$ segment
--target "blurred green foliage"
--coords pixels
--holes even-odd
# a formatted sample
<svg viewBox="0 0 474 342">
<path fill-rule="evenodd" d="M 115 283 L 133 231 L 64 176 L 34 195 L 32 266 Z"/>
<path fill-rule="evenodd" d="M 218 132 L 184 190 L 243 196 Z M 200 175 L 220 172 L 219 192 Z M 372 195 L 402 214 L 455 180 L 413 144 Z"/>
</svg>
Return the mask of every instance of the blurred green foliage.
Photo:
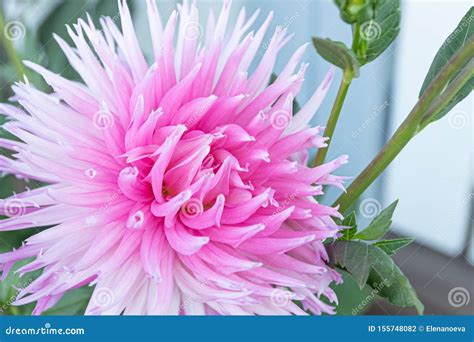
<svg viewBox="0 0 474 342">
<path fill-rule="evenodd" d="M 118 9 L 116 1 L 106 0 L 95 1 L 87 0 L 75 0 L 73 1 L 61 1 L 45 18 L 37 33 L 37 42 L 40 47 L 40 56 L 46 56 L 47 63 L 47 67 L 51 70 L 61 74 L 68 79 L 77 78 L 77 74 L 73 70 L 68 64 L 65 56 L 54 39 L 52 34 L 54 33 L 61 37 L 71 44 L 73 40 L 68 36 L 66 25 L 72 25 L 76 23 L 79 18 L 87 20 L 85 13 L 89 14 L 97 25 L 98 19 L 102 16 L 118 17 Z"/>
<path fill-rule="evenodd" d="M 104 16 L 109 16 L 120 25 L 117 1 L 113 0 L 76 0 L 48 1 L 40 2 L 33 0 L 19 1 L 12 6 L 12 0 L 0 1 L 0 13 L 4 18 L 4 24 L 11 22 L 21 22 L 20 28 L 24 28 L 19 40 L 9 41 L 0 38 L 0 102 L 7 102 L 12 95 L 11 86 L 14 82 L 22 80 L 24 76 L 7 52 L 6 44 L 11 44 L 18 60 L 29 60 L 39 64 L 69 79 L 79 80 L 78 76 L 68 63 L 66 58 L 53 37 L 54 32 L 72 46 L 72 41 L 67 32 L 66 25 L 75 25 L 79 18 L 87 20 L 86 12 L 90 15 L 95 24 L 99 26 L 99 17 Z M 18 293 L 18 289 L 27 286 L 39 274 L 28 274 L 22 277 L 12 272 L 27 262 L 23 261 L 16 263 L 4 282 L 0 282 L 0 315 L 30 315 L 34 305 L 29 305 L 18 307 L 11 305 Z M 92 287 L 87 286 L 69 292 L 62 298 L 58 304 L 44 313 L 46 315 L 72 315 L 83 314 L 92 291 Z M 11 175 L 1 175 L 0 180 L 0 198 L 3 199 L 30 188 L 41 187 L 41 183 L 33 181 L 27 182 L 18 179 Z M 38 228 L 9 232 L 0 232 L 0 253 L 7 252 L 19 247 L 24 239 L 38 231 Z M 25 70 L 28 81 L 40 89 L 48 90 L 46 83 L 35 73 Z M 31 9 L 39 11 L 37 17 L 42 19 L 32 25 L 29 20 Z M 14 139 L 15 138 L 0 128 L 0 138 Z M 12 152 L 0 149 L 0 155 L 8 155 Z M 0 115 L 0 126 L 5 122 L 5 118 Z M 133 0 L 128 4 L 133 12 Z M 4 34 L 4 27 L 0 27 L 0 34 Z"/>
</svg>

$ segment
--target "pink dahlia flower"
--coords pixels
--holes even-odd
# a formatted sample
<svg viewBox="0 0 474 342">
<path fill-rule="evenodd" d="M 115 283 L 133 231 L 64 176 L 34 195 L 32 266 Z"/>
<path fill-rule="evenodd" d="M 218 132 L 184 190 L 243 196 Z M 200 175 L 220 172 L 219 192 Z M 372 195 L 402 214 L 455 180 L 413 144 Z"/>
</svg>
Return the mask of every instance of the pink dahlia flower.
<svg viewBox="0 0 474 342">
<path fill-rule="evenodd" d="M 339 228 L 332 219 L 340 216 L 337 209 L 320 204 L 313 197 L 322 194 L 322 185 L 342 186 L 343 179 L 330 173 L 348 160 L 345 156 L 315 168 L 306 167 L 309 148 L 326 146 L 319 127 L 309 128 L 308 124 L 326 94 L 333 75 L 332 69 L 300 111 L 293 116 L 292 103 L 302 84 L 307 64 L 297 67 L 306 45 L 297 50 L 272 84 L 268 85 L 277 54 L 290 39 L 285 29 L 277 27 L 265 50 L 260 46 L 272 18 L 271 13 L 257 32 L 247 33 L 258 13 L 247 19 L 243 8 L 233 28 L 227 28 L 231 2 L 226 1 L 217 19 L 210 13 L 205 33 L 199 24 L 199 14 L 195 5 L 185 1 L 163 26 L 155 3 L 148 1 L 148 14 L 155 61 L 150 66 L 142 55 L 126 3 L 119 3 L 121 32 L 111 18 L 101 18 L 99 30 L 89 18 L 67 28 L 76 48 L 69 47 L 59 36 L 57 41 L 85 84 L 70 81 L 33 63 L 25 62 L 28 67 L 41 74 L 54 91 L 50 94 L 41 92 L 27 82 L 14 85 L 15 98 L 23 109 L 4 104 L 0 109 L 11 120 L 3 126 L 21 141 L 0 140 L 0 146 L 15 152 L 12 159 L 1 157 L 0 171 L 50 184 L 1 201 L 0 214 L 10 217 L 0 221 L 0 231 L 7 231 L 38 227 L 48 227 L 27 239 L 22 248 L 0 255 L 3 278 L 15 262 L 29 258 L 33 260 L 17 270 L 20 274 L 41 270 L 41 275 L 21 290 L 14 305 L 36 302 L 35 315 L 51 307 L 69 290 L 87 285 L 95 287 L 85 314 L 280 314 L 333 313 L 334 308 L 321 298 L 336 302 L 337 298 L 329 285 L 341 277 L 328 266 L 323 240 L 337 236 Z M 258 54 L 262 55 L 253 72 L 248 70 Z"/>
</svg>

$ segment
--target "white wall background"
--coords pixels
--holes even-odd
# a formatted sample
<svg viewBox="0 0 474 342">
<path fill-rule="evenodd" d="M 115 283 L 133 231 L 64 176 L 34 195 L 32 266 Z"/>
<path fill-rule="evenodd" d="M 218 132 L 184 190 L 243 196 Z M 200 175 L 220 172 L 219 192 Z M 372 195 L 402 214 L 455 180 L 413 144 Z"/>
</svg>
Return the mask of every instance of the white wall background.
<svg viewBox="0 0 474 342">
<path fill-rule="evenodd" d="M 456 107 L 448 116 L 429 126 L 405 148 L 388 170 L 385 197 L 387 203 L 396 198 L 401 198 L 396 214 L 394 224 L 399 233 L 415 236 L 419 242 L 453 256 L 459 254 L 465 246 L 471 208 L 473 177 L 473 126 L 472 121 L 473 99 L 472 94 Z M 395 80 L 393 102 L 393 113 L 391 123 L 391 133 L 398 127 L 415 103 L 423 80 L 434 56 L 446 37 L 451 33 L 472 4 L 467 1 L 412 1 L 403 2 L 403 21 L 396 51 Z"/>
</svg>

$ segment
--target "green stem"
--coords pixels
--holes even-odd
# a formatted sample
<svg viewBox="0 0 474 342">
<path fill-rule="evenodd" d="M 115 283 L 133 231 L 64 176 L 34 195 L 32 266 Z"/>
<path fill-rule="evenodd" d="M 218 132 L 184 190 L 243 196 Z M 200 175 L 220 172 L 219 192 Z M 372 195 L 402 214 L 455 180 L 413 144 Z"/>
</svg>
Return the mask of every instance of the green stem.
<svg viewBox="0 0 474 342">
<path fill-rule="evenodd" d="M 318 166 L 324 163 L 332 138 L 343 104 L 348 90 L 353 78 L 352 70 L 344 70 L 342 80 L 332 109 L 324 132 L 324 136 L 329 138 L 327 143 L 327 147 L 319 149 L 315 158 L 312 166 Z"/>
<path fill-rule="evenodd" d="M 472 39 L 453 55 L 432 81 L 428 87 L 405 120 L 379 153 L 356 179 L 351 183 L 346 192 L 336 200 L 335 205 L 340 205 L 339 211 L 344 214 L 359 197 L 387 167 L 407 144 L 421 129 L 420 123 L 428 111 L 435 100 L 441 93 L 444 98 L 443 103 L 449 103 L 456 94 L 456 89 L 460 89 L 467 81 L 464 72 L 461 72 L 462 78 L 457 77 L 446 89 L 446 86 L 449 82 L 471 59 L 474 52 L 474 40 Z M 471 63 L 468 63 L 467 68 L 471 67 Z M 458 78 L 461 84 L 457 82 Z"/>
<path fill-rule="evenodd" d="M 358 23 L 354 24 L 354 28 L 353 32 L 354 32 L 353 36 L 353 40 L 351 49 L 356 53 L 357 47 L 359 43 L 360 37 L 360 25 L 361 24 Z"/>
<path fill-rule="evenodd" d="M 5 23 L 3 13 L 0 9 L 0 44 L 4 49 L 9 59 L 12 63 L 15 69 L 20 76 L 20 77 L 25 74 L 25 69 L 22 62 L 13 45 L 11 40 L 7 39 L 5 36 Z"/>
</svg>

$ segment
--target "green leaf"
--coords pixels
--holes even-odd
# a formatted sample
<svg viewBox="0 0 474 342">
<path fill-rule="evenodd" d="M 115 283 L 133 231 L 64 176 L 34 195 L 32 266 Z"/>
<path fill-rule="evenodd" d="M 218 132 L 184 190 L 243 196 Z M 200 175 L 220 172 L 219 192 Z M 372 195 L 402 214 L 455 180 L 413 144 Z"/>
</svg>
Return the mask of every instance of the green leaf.
<svg viewBox="0 0 474 342">
<path fill-rule="evenodd" d="M 32 272 L 21 276 L 17 273 L 15 273 L 16 270 L 32 261 L 30 258 L 17 262 L 11 269 L 3 282 L 0 282 L 0 315 L 4 314 L 11 315 L 30 315 L 35 304 L 29 304 L 21 306 L 14 306 L 12 304 L 16 299 L 20 290 L 30 285 L 39 275 L 41 271 Z"/>
<path fill-rule="evenodd" d="M 336 315 L 348 316 L 346 315 L 362 315 L 369 309 L 373 300 L 368 300 L 368 298 L 376 298 L 375 296 L 371 296 L 372 289 L 367 285 L 362 289 L 359 288 L 354 279 L 348 272 L 342 269 L 338 268 L 338 272 L 341 274 L 343 281 L 342 285 L 333 283 L 329 286 L 333 289 L 337 296 L 339 303 L 336 308 Z"/>
<path fill-rule="evenodd" d="M 401 13 L 399 0 L 370 0 L 370 4 L 363 11 L 364 15 L 359 14 L 353 27 L 354 33 L 354 43 L 353 48 L 361 65 L 371 62 L 386 50 L 390 46 L 397 36 L 400 30 Z"/>
<path fill-rule="evenodd" d="M 292 112 L 294 116 L 301 108 L 299 104 L 296 99 L 295 97 L 292 104 Z M 272 73 L 270 77 L 270 79 L 268 85 L 270 85 L 274 83 L 278 76 L 274 73 Z"/>
<path fill-rule="evenodd" d="M 46 17 L 38 29 L 38 36 L 39 42 L 42 48 L 42 53 L 47 57 L 47 66 L 54 71 L 63 75 L 68 78 L 77 77 L 74 73 L 69 65 L 65 56 L 53 37 L 53 32 L 64 39 L 69 43 L 72 43 L 72 41 L 67 33 L 66 24 L 71 25 L 76 22 L 81 16 L 85 16 L 85 12 L 91 9 L 88 0 L 77 0 L 75 1 L 62 1 L 57 4 Z"/>
<path fill-rule="evenodd" d="M 421 88 L 419 98 L 423 95 L 428 87 L 441 70 L 448 62 L 453 55 L 462 48 L 465 44 L 469 43 L 473 44 L 472 38 L 474 31 L 474 26 L 473 22 L 474 18 L 474 7 L 471 7 L 470 9 L 462 19 L 454 31 L 450 34 L 436 54 Z M 466 97 L 474 89 L 474 75 L 461 89 L 445 108 L 440 108 L 440 110 L 431 121 L 432 122 L 438 120 L 449 112 L 455 105 Z M 448 84 L 452 82 L 461 71 L 460 69 L 448 82 Z"/>
<path fill-rule="evenodd" d="M 376 217 L 373 220 L 366 228 L 355 235 L 355 237 L 363 240 L 372 241 L 380 238 L 386 234 L 390 227 L 392 222 L 392 218 L 393 214 L 398 202 L 398 199 L 385 209 Z"/>
<path fill-rule="evenodd" d="M 418 297 L 417 293 L 410 283 L 408 279 L 394 263 L 397 270 L 394 274 L 393 284 L 387 284 L 377 271 L 371 271 L 367 284 L 375 290 L 379 296 L 387 299 L 394 305 L 400 307 L 415 307 L 419 315 L 422 315 L 424 311 L 424 306 Z"/>
<path fill-rule="evenodd" d="M 381 296 L 388 299 L 393 304 L 402 307 L 414 306 L 417 310 L 419 314 L 423 313 L 424 307 L 409 281 L 399 268 L 387 254 L 383 250 L 376 246 L 360 241 L 338 241 L 334 248 L 336 263 L 337 265 L 347 270 L 357 282 L 359 288 L 363 288 L 366 283 L 370 285 Z"/>
<path fill-rule="evenodd" d="M 99 0 L 96 6 L 95 11 L 95 15 L 96 17 L 101 16 L 109 16 L 111 17 L 113 21 L 117 21 L 119 18 L 119 14 L 118 3 L 117 1 L 103 0 Z M 134 6 L 134 2 L 129 1 L 128 4 L 130 11 L 133 12 Z"/>
<path fill-rule="evenodd" d="M 360 289 L 366 284 L 373 262 L 372 257 L 369 252 L 370 245 L 366 243 L 355 241 L 338 241 L 334 246 L 335 260 L 336 264 L 348 270 L 356 281 Z"/>
<path fill-rule="evenodd" d="M 334 0 L 339 9 L 341 18 L 347 23 L 352 24 L 353 32 L 353 44 L 352 49 L 356 54 L 361 66 L 375 59 L 388 48 L 398 35 L 400 28 L 401 14 L 399 0 Z"/>
<path fill-rule="evenodd" d="M 400 31 L 400 21 L 401 17 L 400 10 L 400 0 L 335 0 L 342 19 L 347 23 L 352 24 L 353 34 L 353 42 L 352 49 L 355 53 L 361 65 L 371 62 L 375 59 L 390 46 L 397 36 Z"/>
<path fill-rule="evenodd" d="M 414 241 L 414 239 L 412 238 L 398 238 L 400 239 L 383 240 L 375 243 L 373 244 L 383 250 L 386 254 L 391 256 L 392 255 L 396 253 L 396 251 L 408 245 Z"/>
<path fill-rule="evenodd" d="M 328 38 L 325 39 L 317 37 L 313 37 L 313 44 L 318 53 L 327 61 L 336 66 L 344 70 L 349 70 L 352 74 L 353 77 L 357 77 L 359 73 L 359 63 L 356 56 L 353 51 L 347 48 L 342 42 L 334 41 Z"/>
<path fill-rule="evenodd" d="M 294 115 L 300 111 L 301 107 L 297 101 L 296 98 L 293 101 L 292 105 L 292 109 L 293 115 Z"/>
<path fill-rule="evenodd" d="M 45 60 L 40 64 L 45 65 L 47 61 L 48 68 L 70 79 L 78 79 L 78 76 L 69 64 L 64 54 L 53 37 L 54 32 L 68 43 L 72 45 L 72 39 L 70 38 L 65 25 L 71 25 L 77 23 L 79 18 L 86 19 L 86 13 L 89 13 L 93 20 L 97 21 L 100 16 L 110 16 L 117 25 L 120 25 L 119 13 L 117 5 L 117 1 L 105 0 L 94 1 L 84 0 L 67 1 L 63 0 L 58 3 L 45 18 L 40 25 L 38 29 L 38 35 L 39 45 L 43 48 L 39 52 L 45 56 Z M 133 2 L 128 3 L 133 16 L 134 7 Z"/>
<path fill-rule="evenodd" d="M 348 227 L 341 230 L 342 236 L 338 239 L 341 240 L 345 240 L 349 241 L 350 240 L 354 237 L 357 232 L 357 227 L 355 211 L 354 211 L 347 215 L 344 219 L 340 224 L 340 225 L 344 227 Z"/>
<path fill-rule="evenodd" d="M 61 300 L 53 307 L 43 313 L 43 315 L 83 315 L 87 306 L 89 300 L 92 294 L 93 288 L 89 286 L 86 286 L 67 292 Z"/>
</svg>

